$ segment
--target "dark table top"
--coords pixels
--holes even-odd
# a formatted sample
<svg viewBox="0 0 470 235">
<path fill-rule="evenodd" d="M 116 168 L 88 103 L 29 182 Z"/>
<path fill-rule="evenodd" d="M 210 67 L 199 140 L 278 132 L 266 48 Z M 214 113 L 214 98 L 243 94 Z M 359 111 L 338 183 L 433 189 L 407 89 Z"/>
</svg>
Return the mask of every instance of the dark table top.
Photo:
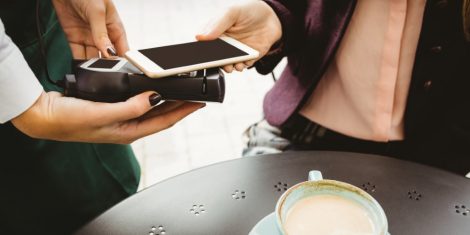
<svg viewBox="0 0 470 235">
<path fill-rule="evenodd" d="M 392 235 L 429 235 L 433 234 L 448 235 L 470 235 L 470 179 L 445 171 L 405 161 L 373 155 L 333 152 L 290 152 L 274 155 L 244 158 L 216 164 L 191 171 L 156 184 L 130 197 L 99 216 L 76 233 L 80 235 L 107 234 L 150 234 L 151 228 L 162 226 L 166 235 L 190 235 L 194 234 L 211 235 L 248 234 L 252 227 L 262 218 L 273 211 L 277 200 L 285 189 L 299 182 L 307 180 L 307 173 L 313 169 L 320 170 L 325 178 L 347 182 L 364 189 L 377 199 L 386 212 L 389 223 L 389 230 Z"/>
</svg>

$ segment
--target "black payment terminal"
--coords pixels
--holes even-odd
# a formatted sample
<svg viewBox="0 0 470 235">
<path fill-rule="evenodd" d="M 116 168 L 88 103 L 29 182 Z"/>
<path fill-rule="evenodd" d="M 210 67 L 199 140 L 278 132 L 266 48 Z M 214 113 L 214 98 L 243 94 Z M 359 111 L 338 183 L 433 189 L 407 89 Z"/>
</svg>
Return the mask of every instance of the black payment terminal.
<svg viewBox="0 0 470 235">
<path fill-rule="evenodd" d="M 225 93 L 225 82 L 223 73 L 218 68 L 208 69 L 162 78 L 150 78 L 146 76 L 138 69 L 126 60 L 122 58 L 112 60 L 95 58 L 87 61 L 80 61 L 73 69 L 73 74 L 67 74 L 64 78 L 64 92 L 66 96 L 73 97 L 100 102 L 117 102 L 124 101 L 133 96 L 146 91 L 155 91 L 159 93 L 164 100 L 179 100 L 209 102 L 223 102 Z"/>
</svg>

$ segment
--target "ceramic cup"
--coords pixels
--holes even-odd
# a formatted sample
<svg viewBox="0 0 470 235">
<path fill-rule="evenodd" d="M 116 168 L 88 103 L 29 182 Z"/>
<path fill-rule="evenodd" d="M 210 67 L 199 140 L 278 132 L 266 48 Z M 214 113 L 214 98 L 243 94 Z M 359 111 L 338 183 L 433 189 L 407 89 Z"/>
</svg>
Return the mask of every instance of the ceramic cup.
<svg viewBox="0 0 470 235">
<path fill-rule="evenodd" d="M 323 179 L 322 175 L 320 171 L 309 171 L 309 181 L 302 182 L 295 185 L 288 189 L 280 198 L 277 203 L 275 212 L 277 220 L 277 226 L 282 235 L 289 235 L 285 230 L 283 225 L 286 220 L 289 211 L 295 203 L 304 198 L 317 195 L 336 195 L 358 203 L 366 209 L 374 225 L 375 231 L 375 235 L 389 235 L 388 230 L 388 225 L 386 216 L 380 204 L 370 195 L 363 190 L 350 184 L 338 181 Z"/>
</svg>

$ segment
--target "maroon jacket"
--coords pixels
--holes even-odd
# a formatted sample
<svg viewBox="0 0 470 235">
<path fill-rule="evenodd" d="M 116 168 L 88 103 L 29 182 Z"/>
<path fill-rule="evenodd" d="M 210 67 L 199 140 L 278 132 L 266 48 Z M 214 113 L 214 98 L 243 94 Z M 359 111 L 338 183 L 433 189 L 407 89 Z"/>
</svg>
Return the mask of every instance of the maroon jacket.
<svg viewBox="0 0 470 235">
<path fill-rule="evenodd" d="M 457 164 L 458 171 L 470 171 L 470 143 L 470 43 L 465 40 L 462 23 L 462 0 L 427 0 L 422 27 L 417 49 L 405 114 L 405 126 L 406 152 L 412 156 L 428 162 L 432 158 L 433 164 L 455 169 Z M 266 96 L 264 102 L 264 114 L 269 123 L 276 126 L 282 126 L 305 102 L 315 88 L 335 53 L 355 8 L 356 0 L 265 0 L 274 10 L 281 22 L 283 35 L 278 47 L 279 53 L 269 54 L 255 64 L 258 71 L 264 74 L 269 73 L 284 56 L 288 56 L 288 63 L 280 78 Z"/>
<path fill-rule="evenodd" d="M 282 75 L 273 88 L 266 96 L 264 102 L 264 108 L 265 116 L 269 123 L 276 126 L 280 126 L 296 111 L 309 95 L 328 65 L 336 50 L 347 26 L 355 6 L 356 1 L 334 0 L 268 0 L 267 2 L 274 10 L 280 19 L 283 31 L 282 46 L 280 53 L 268 56 L 257 63 L 257 70 L 262 73 L 270 72 L 277 64 L 283 56 L 288 55 L 288 64 Z"/>
</svg>

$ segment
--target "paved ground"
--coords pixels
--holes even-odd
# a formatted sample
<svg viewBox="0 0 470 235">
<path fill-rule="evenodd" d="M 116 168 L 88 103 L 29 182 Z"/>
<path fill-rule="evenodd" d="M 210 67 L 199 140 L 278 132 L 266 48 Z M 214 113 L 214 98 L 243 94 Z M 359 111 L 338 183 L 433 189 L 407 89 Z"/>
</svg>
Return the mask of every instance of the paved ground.
<svg viewBox="0 0 470 235">
<path fill-rule="evenodd" d="M 262 100 L 265 93 L 273 84 L 272 76 L 261 76 L 253 70 L 240 73 L 234 73 L 226 76 L 226 101 L 222 104 L 209 104 L 203 109 L 187 118 L 170 129 L 142 139 L 132 144 L 141 164 L 142 174 L 141 189 L 167 178 L 192 169 L 214 163 L 240 157 L 242 149 L 241 134 L 247 126 L 262 118 Z M 237 1 L 220 0 L 114 0 L 126 28 L 131 48 L 144 48 L 190 41 L 194 40 L 194 36 L 209 21 L 226 7 Z M 282 69 L 282 64 L 276 71 L 278 75 Z"/>
</svg>

